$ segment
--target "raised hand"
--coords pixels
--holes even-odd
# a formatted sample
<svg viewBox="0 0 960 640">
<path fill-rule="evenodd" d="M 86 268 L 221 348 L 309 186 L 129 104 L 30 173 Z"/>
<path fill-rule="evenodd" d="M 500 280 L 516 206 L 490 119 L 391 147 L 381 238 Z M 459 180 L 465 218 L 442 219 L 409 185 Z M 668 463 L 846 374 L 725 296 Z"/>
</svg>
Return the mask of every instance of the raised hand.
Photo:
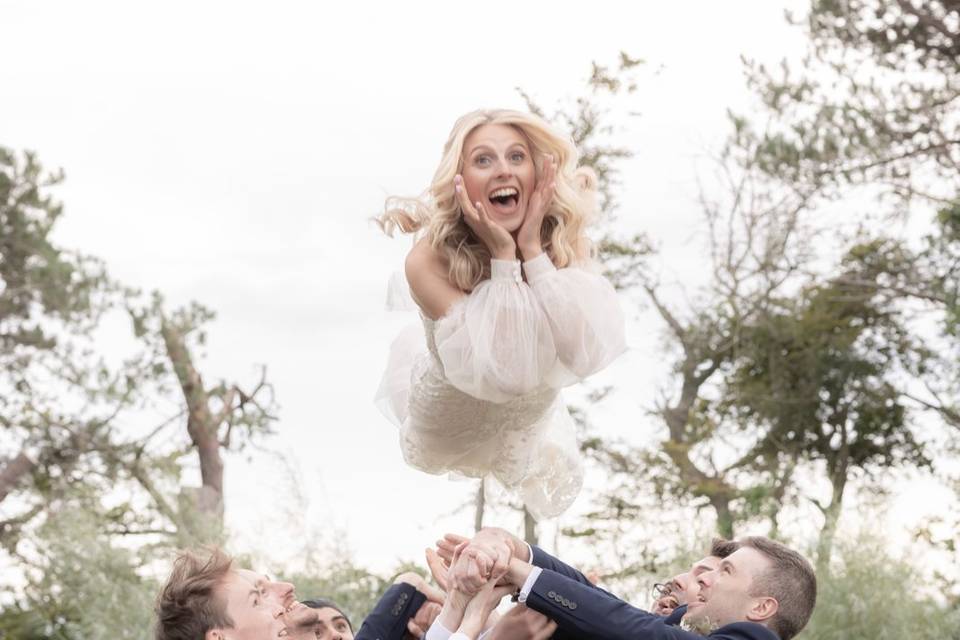
<svg viewBox="0 0 960 640">
<path fill-rule="evenodd" d="M 458 174 L 454 179 L 456 196 L 463 212 L 464 219 L 467 224 L 487 247 L 493 258 L 503 260 L 516 260 L 516 243 L 509 232 L 490 218 L 485 209 L 482 202 L 471 203 L 464 187 L 462 177 Z"/>
<path fill-rule="evenodd" d="M 472 595 L 478 592 L 489 579 L 493 570 L 497 566 L 497 575 L 501 575 L 506 569 L 497 565 L 496 559 L 492 557 L 483 549 L 468 543 L 462 543 L 455 551 L 453 561 L 448 572 L 447 584 L 460 593 L 467 595 Z"/>
<path fill-rule="evenodd" d="M 556 160 L 551 156 L 544 153 L 543 162 L 543 170 L 528 204 L 524 221 L 518 232 L 516 243 L 524 259 L 528 261 L 539 256 L 542 252 L 541 228 L 543 220 L 553 203 L 553 197 L 555 192 Z"/>
<path fill-rule="evenodd" d="M 433 549 L 427 548 L 425 551 L 426 561 L 434 580 L 440 588 L 445 592 L 449 590 L 449 584 L 448 575 L 450 564 Z"/>
<path fill-rule="evenodd" d="M 523 605 L 517 605 L 501 617 L 490 631 L 487 640 L 545 640 L 553 635 L 557 627 L 556 623 L 545 616 Z"/>
<path fill-rule="evenodd" d="M 422 638 L 441 612 L 441 605 L 435 602 L 427 601 L 422 605 L 413 618 L 408 621 L 407 628 L 409 633 L 416 639 Z"/>
<path fill-rule="evenodd" d="M 468 603 L 465 609 L 459 631 L 470 638 L 476 638 L 484 627 L 490 614 L 498 605 L 502 599 L 514 590 L 509 586 L 496 586 L 498 581 L 503 575 L 499 573 L 493 573 L 490 578 Z"/>
<path fill-rule="evenodd" d="M 455 551 L 458 546 L 469 541 L 466 537 L 451 533 L 446 533 L 443 538 L 437 541 L 436 546 L 437 555 L 448 565 L 452 564 Z"/>
</svg>

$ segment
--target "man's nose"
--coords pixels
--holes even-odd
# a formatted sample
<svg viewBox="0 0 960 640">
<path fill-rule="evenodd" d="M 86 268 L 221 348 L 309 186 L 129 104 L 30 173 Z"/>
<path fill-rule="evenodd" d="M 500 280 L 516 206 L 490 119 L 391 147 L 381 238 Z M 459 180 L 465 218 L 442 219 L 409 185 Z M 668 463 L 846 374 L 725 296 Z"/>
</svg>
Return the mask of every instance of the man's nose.
<svg viewBox="0 0 960 640">
<path fill-rule="evenodd" d="M 284 607 L 289 606 L 294 599 L 294 595 L 295 589 L 293 584 L 286 582 L 271 582 L 270 589 L 271 591 Z"/>
</svg>

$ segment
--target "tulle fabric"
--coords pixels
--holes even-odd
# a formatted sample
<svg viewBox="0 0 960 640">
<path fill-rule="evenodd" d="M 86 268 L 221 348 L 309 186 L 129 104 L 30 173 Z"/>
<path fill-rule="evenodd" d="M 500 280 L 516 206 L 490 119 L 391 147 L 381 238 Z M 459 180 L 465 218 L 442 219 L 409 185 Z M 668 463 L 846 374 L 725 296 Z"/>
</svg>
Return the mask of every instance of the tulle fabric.
<svg viewBox="0 0 960 640">
<path fill-rule="evenodd" d="M 625 348 L 623 318 L 613 289 L 602 276 L 579 269 L 555 269 L 544 255 L 542 261 L 523 265 L 530 284 L 521 280 L 519 263 L 493 261 L 491 279 L 482 283 L 435 322 L 422 316 L 422 326 L 412 325 L 403 330 L 391 347 L 388 363 L 375 398 L 380 410 L 400 428 L 400 447 L 407 464 L 429 473 L 492 479 L 519 496 L 536 519 L 554 517 L 567 509 L 579 493 L 584 475 L 573 422 L 558 390 L 603 368 Z M 404 278 L 392 278 L 388 297 L 392 308 L 409 309 L 411 302 Z"/>
</svg>

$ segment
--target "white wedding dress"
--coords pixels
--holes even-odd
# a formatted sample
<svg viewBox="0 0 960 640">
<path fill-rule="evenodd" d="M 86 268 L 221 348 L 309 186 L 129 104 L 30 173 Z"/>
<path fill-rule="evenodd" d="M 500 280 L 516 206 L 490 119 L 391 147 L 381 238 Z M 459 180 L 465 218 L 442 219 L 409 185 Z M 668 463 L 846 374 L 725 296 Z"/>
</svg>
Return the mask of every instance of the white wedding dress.
<svg viewBox="0 0 960 640">
<path fill-rule="evenodd" d="M 582 268 L 556 269 L 545 253 L 523 265 L 524 283 L 519 262 L 492 260 L 490 280 L 485 280 L 437 321 L 421 316 L 423 326 L 408 327 L 393 343 L 387 367 L 375 398 L 382 412 L 400 427 L 400 446 L 407 464 L 431 474 L 447 473 L 478 478 L 492 477 L 519 496 L 536 519 L 558 516 L 572 504 L 583 483 L 583 466 L 575 436 L 574 424 L 558 390 L 603 368 L 625 349 L 624 318 L 613 287 L 601 275 Z M 402 278 L 392 283 L 387 306 L 400 307 L 399 299 L 411 299 Z"/>
</svg>

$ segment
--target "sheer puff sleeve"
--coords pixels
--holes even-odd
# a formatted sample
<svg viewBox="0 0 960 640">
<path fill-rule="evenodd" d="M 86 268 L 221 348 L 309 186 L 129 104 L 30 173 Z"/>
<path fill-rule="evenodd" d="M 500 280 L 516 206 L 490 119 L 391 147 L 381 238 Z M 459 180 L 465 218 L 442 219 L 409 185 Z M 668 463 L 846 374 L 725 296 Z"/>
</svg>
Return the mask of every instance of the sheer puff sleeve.
<svg viewBox="0 0 960 640">
<path fill-rule="evenodd" d="M 582 379 L 604 368 L 626 349 L 624 316 L 614 288 L 602 275 L 579 268 L 557 269 L 544 252 L 535 259 L 525 262 L 523 266 L 528 281 L 550 325 L 559 361 L 577 379 Z"/>
<path fill-rule="evenodd" d="M 437 352 L 446 377 L 453 386 L 478 399 L 501 403 L 526 394 L 540 386 L 558 360 L 550 325 L 532 290 L 520 277 L 520 263 L 516 261 L 491 260 L 491 278 L 481 283 L 467 296 L 452 307 L 447 314 L 436 323 L 435 334 Z"/>
</svg>

